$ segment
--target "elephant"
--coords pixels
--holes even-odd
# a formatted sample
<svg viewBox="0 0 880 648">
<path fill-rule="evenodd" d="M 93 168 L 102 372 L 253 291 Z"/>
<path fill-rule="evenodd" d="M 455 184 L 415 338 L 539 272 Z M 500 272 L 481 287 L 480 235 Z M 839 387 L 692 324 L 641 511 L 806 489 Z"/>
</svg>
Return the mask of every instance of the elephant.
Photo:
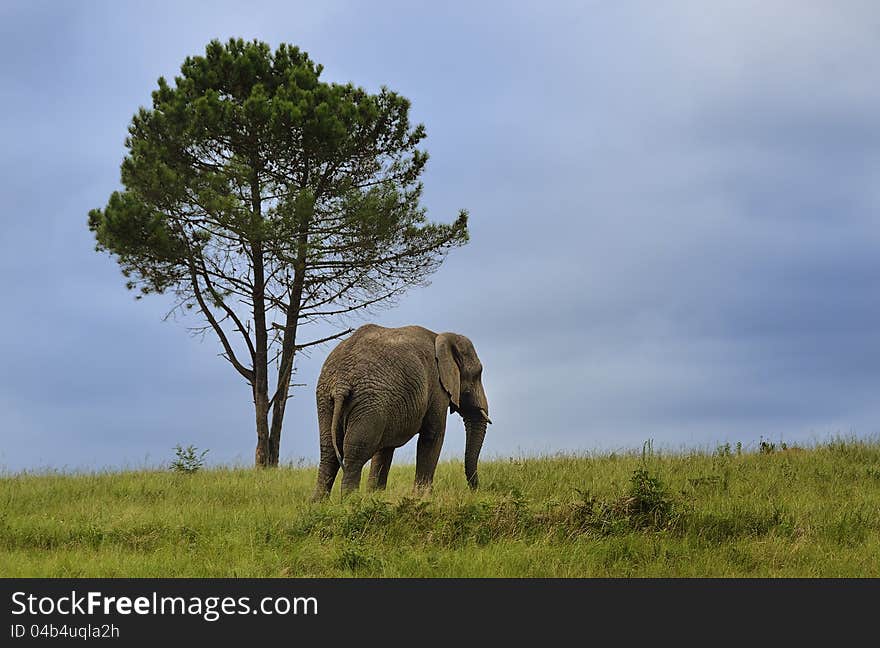
<svg viewBox="0 0 880 648">
<path fill-rule="evenodd" d="M 436 333 L 420 326 L 392 328 L 369 324 L 360 327 L 331 351 L 324 363 L 316 387 L 316 399 L 320 438 L 320 457 L 314 501 L 328 497 L 338 472 L 342 468 L 342 496 L 359 489 L 362 469 L 369 458 L 371 463 L 367 486 L 369 490 L 385 489 L 394 451 L 418 433 L 415 492 L 430 491 L 446 429 L 447 411 L 461 414 L 466 428 L 465 473 L 468 485 L 472 490 L 478 487 L 477 464 L 490 418 L 488 402 L 481 380 L 483 368 L 470 339 L 455 333 Z"/>
</svg>

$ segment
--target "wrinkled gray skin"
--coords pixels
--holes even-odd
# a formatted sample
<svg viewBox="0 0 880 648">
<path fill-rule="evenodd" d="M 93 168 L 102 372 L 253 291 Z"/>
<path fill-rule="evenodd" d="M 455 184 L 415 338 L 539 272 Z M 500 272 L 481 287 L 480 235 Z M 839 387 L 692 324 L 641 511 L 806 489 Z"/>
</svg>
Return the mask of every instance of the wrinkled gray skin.
<svg viewBox="0 0 880 648">
<path fill-rule="evenodd" d="M 415 487 L 417 491 L 430 489 L 445 433 L 447 412 L 458 412 L 464 420 L 466 429 L 465 474 L 471 489 L 478 487 L 477 464 L 489 420 L 487 399 L 481 382 L 482 366 L 470 340 L 455 333 L 436 333 L 418 326 L 395 328 L 366 325 L 358 329 L 330 353 L 323 366 L 316 389 L 321 455 L 314 500 L 328 497 L 342 460 L 343 468 L 342 495 L 358 490 L 363 465 L 372 458 L 368 489 L 384 489 L 395 448 L 402 446 L 418 433 Z"/>
</svg>

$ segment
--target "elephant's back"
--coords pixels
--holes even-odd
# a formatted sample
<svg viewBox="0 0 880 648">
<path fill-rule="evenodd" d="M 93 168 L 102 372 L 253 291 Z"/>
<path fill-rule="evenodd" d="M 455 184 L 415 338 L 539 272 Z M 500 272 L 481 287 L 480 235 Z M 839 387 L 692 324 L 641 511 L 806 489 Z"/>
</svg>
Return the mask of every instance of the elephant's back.
<svg viewBox="0 0 880 648">
<path fill-rule="evenodd" d="M 418 326 L 388 328 L 370 324 L 360 327 L 348 338 L 335 347 L 325 361 L 318 383 L 318 390 L 330 394 L 337 390 L 357 392 L 361 398 L 373 394 L 385 398 L 398 396 L 407 400 L 427 398 L 429 383 L 436 372 L 434 356 L 434 341 L 436 334 L 429 330 Z"/>
</svg>

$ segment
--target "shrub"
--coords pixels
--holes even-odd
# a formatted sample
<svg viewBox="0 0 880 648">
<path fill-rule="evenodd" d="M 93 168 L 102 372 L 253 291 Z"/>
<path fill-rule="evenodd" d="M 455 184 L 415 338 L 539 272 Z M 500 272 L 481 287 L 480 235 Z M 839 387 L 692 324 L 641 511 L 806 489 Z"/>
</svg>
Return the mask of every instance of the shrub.
<svg viewBox="0 0 880 648">
<path fill-rule="evenodd" d="M 196 472 L 204 466 L 204 458 L 210 450 L 199 452 L 197 447 L 190 445 L 184 448 L 179 444 L 174 447 L 176 458 L 170 463 L 170 469 L 175 472 L 191 474 Z"/>
<path fill-rule="evenodd" d="M 651 475 L 647 469 L 643 467 L 634 471 L 630 479 L 630 484 L 627 496 L 623 501 L 627 513 L 633 526 L 640 528 L 649 528 L 658 529 L 667 528 L 672 521 L 674 504 L 659 477 Z"/>
</svg>

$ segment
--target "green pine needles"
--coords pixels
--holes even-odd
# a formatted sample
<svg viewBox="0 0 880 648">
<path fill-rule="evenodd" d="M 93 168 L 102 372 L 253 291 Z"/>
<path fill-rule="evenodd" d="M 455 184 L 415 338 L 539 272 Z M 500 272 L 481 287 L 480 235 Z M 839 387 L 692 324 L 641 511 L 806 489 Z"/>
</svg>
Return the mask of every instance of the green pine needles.
<svg viewBox="0 0 880 648">
<path fill-rule="evenodd" d="M 112 193 L 105 208 L 90 210 L 88 223 L 100 250 L 114 255 L 137 297 L 155 292 L 174 295 L 176 308 L 197 310 L 221 342 L 224 356 L 251 387 L 256 411 L 256 465 L 277 465 L 281 430 L 297 350 L 346 334 L 347 330 L 321 340 L 298 342 L 299 325 L 329 320 L 338 325 L 340 317 L 393 301 L 411 286 L 420 284 L 439 267 L 450 249 L 468 242 L 467 213 L 462 210 L 452 224 L 430 223 L 420 202 L 422 187 L 419 179 L 429 155 L 418 147 L 425 136 L 425 126 L 409 122 L 410 101 L 385 87 L 375 95 L 352 85 L 321 81 L 322 68 L 296 47 L 282 44 L 274 52 L 265 43 L 233 40 L 209 43 L 204 56 L 187 57 L 173 85 L 160 77 L 149 108 L 141 108 L 131 122 L 121 174 L 124 190 Z"/>
</svg>

